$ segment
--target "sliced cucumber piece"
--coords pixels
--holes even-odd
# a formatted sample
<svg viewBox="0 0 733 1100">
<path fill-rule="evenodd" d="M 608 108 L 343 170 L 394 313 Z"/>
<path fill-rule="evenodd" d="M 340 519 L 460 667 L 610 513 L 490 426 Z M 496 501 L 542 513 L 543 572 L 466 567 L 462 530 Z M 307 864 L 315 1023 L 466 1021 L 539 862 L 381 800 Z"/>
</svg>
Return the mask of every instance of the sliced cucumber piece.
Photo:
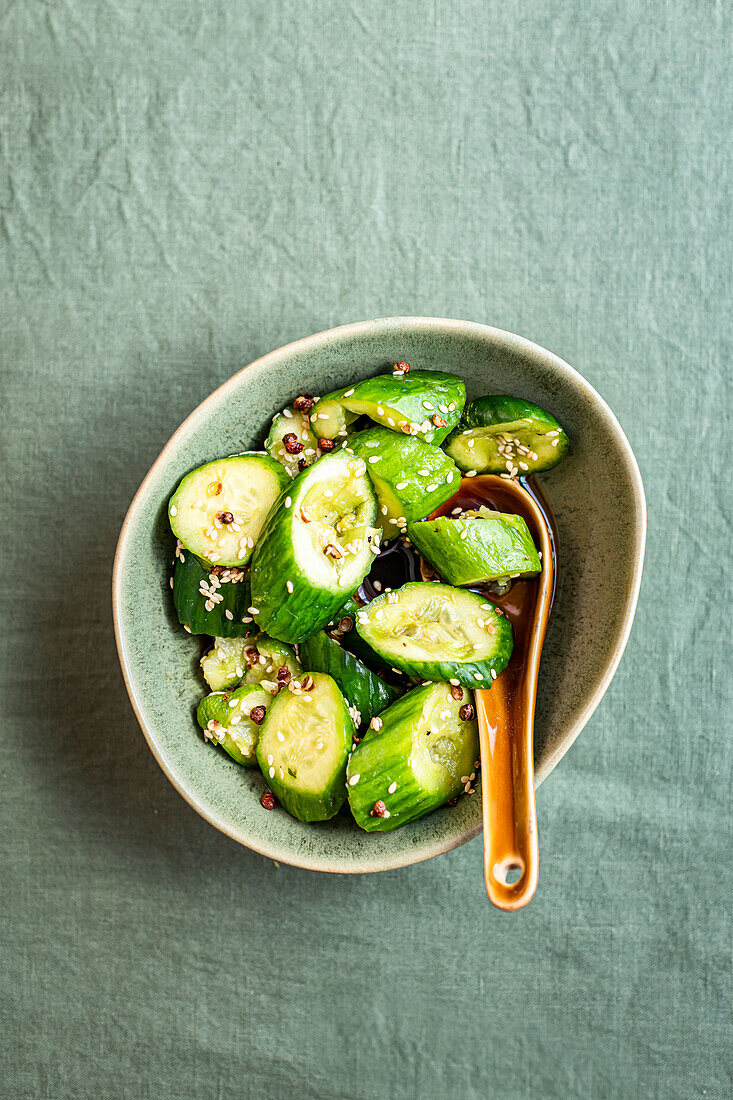
<svg viewBox="0 0 733 1100">
<path fill-rule="evenodd" d="M 434 582 L 410 582 L 397 591 L 380 595 L 357 614 L 357 629 L 361 637 L 390 665 L 421 679 L 452 681 L 467 687 L 489 687 L 509 661 L 513 646 L 512 628 L 506 617 L 480 596 L 466 590 Z"/>
<path fill-rule="evenodd" d="M 461 586 L 518 577 L 535 575 L 541 571 L 541 563 L 525 520 L 519 515 L 498 513 L 483 507 L 478 510 L 470 510 L 457 517 L 444 517 L 408 525 L 408 536 L 418 551 L 450 584 Z"/>
<path fill-rule="evenodd" d="M 367 831 L 389 831 L 421 817 L 458 795 L 475 772 L 479 749 L 477 722 L 474 717 L 464 721 L 459 716 L 460 709 L 472 700 L 471 692 L 463 692 L 463 699 L 456 700 L 445 683 L 417 687 L 380 714 L 381 725 L 378 730 L 370 729 L 351 755 L 347 771 L 349 804 L 357 824 Z"/>
<path fill-rule="evenodd" d="M 345 783 L 347 758 L 352 746 L 355 728 L 345 701 L 332 677 L 315 672 L 312 676 L 313 686 L 299 695 L 285 688 L 272 702 L 261 730 L 257 751 L 257 760 L 269 786 L 288 813 L 302 821 L 318 821 L 330 819 L 338 812 L 346 797 Z"/>
<path fill-rule="evenodd" d="M 456 375 L 436 371 L 414 370 L 408 374 L 399 372 L 368 378 L 343 392 L 342 401 L 346 409 L 354 413 L 367 415 L 373 420 L 394 431 L 415 435 L 434 445 L 438 446 L 458 423 L 465 403 L 465 387 L 463 381 Z"/>
<path fill-rule="evenodd" d="M 531 402 L 503 395 L 477 398 L 467 406 L 462 424 L 447 441 L 445 449 L 463 471 L 474 470 L 480 473 L 496 473 L 514 476 L 527 476 L 556 466 L 568 452 L 569 440 L 559 423 L 552 415 Z"/>
<path fill-rule="evenodd" d="M 255 616 L 262 629 L 279 641 L 302 642 L 327 623 L 349 595 L 355 591 L 371 566 L 372 545 L 378 545 L 378 535 L 375 528 L 376 500 L 363 460 L 339 450 L 324 456 L 312 467 L 298 475 L 270 513 L 252 559 L 252 598 Z"/>
<path fill-rule="evenodd" d="M 278 689 L 277 676 L 279 669 L 286 667 L 292 677 L 297 676 L 302 669 L 291 647 L 259 633 L 255 638 L 215 638 L 214 647 L 201 658 L 201 665 L 204 677 L 212 691 L 220 691 L 233 686 L 243 680 L 248 684 L 261 684 L 270 694 L 276 694 Z"/>
<path fill-rule="evenodd" d="M 254 640 L 253 646 L 257 655 L 252 654 L 245 673 L 245 683 L 261 683 L 264 688 L 272 694 L 277 694 L 278 688 L 278 673 L 281 668 L 287 668 L 291 678 L 298 676 L 302 670 L 302 666 L 291 647 L 264 634 L 259 634 Z"/>
<path fill-rule="evenodd" d="M 248 609 L 251 605 L 250 582 L 248 573 L 240 568 L 225 569 L 215 572 L 211 566 L 203 563 L 179 544 L 176 551 L 177 558 L 173 579 L 173 601 L 179 621 L 191 634 L 207 634 L 213 637 L 244 637 L 256 633 L 259 629 Z"/>
<path fill-rule="evenodd" d="M 327 627 L 328 632 L 337 632 L 339 644 L 357 657 L 370 668 L 382 671 L 390 670 L 391 666 L 362 639 L 356 629 L 357 615 L 363 610 L 364 606 L 351 597 L 346 602 L 336 613 Z M 345 618 L 352 623 L 351 628 L 344 630 L 339 629 L 339 625 Z M 348 622 L 343 625 L 348 626 Z"/>
<path fill-rule="evenodd" d="M 427 516 L 453 495 L 460 486 L 460 474 L 454 463 L 442 450 L 412 436 L 397 434 L 385 428 L 375 427 L 349 437 L 346 448 L 364 460 L 377 496 L 379 508 L 378 517 L 386 538 L 393 538 L 411 522 Z"/>
<path fill-rule="evenodd" d="M 346 436 L 350 424 L 357 419 L 358 414 L 351 412 L 343 405 L 342 400 L 345 390 L 339 390 L 321 397 L 317 402 L 311 414 L 311 425 L 317 439 L 327 438 L 332 440 L 337 438 Z"/>
<path fill-rule="evenodd" d="M 205 739 L 219 745 L 238 763 L 245 766 L 257 766 L 256 748 L 261 725 L 251 720 L 250 715 L 255 707 L 266 709 L 272 702 L 272 696 L 256 685 L 243 685 L 235 690 L 215 692 L 203 698 L 197 709 L 197 722 L 204 732 Z"/>
<path fill-rule="evenodd" d="M 265 444 L 268 454 L 285 468 L 290 477 L 295 477 L 301 469 L 314 463 L 318 456 L 316 438 L 311 430 L 309 416 L 290 407 L 273 418 L 272 425 Z M 284 440 L 292 434 L 296 439 L 286 440 L 292 451 L 287 450 Z"/>
<path fill-rule="evenodd" d="M 351 713 L 356 725 L 368 724 L 374 716 L 378 714 L 398 698 L 398 693 L 357 658 L 324 632 L 318 632 L 301 644 L 299 649 L 301 661 L 306 671 L 328 673 L 336 682 L 351 708 L 356 708 Z"/>
<path fill-rule="evenodd" d="M 211 461 L 194 470 L 183 478 L 170 500 L 168 511 L 171 529 L 186 549 L 211 564 L 233 567 L 242 566 L 248 561 L 265 519 L 288 479 L 281 466 L 266 454 L 252 452 Z"/>
<path fill-rule="evenodd" d="M 229 638 L 223 637 L 215 637 L 213 646 L 201 659 L 200 663 L 205 681 L 212 691 L 219 692 L 238 685 L 244 677 L 248 659 L 245 652 L 253 646 L 253 640 L 242 637 Z"/>
</svg>

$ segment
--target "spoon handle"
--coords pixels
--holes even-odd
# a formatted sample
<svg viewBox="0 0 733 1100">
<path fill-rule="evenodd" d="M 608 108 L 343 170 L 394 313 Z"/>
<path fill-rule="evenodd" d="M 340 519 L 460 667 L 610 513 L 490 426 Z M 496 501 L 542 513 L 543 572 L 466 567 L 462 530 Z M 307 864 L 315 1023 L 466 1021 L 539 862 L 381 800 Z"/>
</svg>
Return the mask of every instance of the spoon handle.
<svg viewBox="0 0 733 1100">
<path fill-rule="evenodd" d="M 498 680 L 490 690 L 480 690 L 475 693 L 481 748 L 482 773 L 485 883 L 489 900 L 499 909 L 514 910 L 524 907 L 533 897 L 537 885 L 539 858 L 534 786 L 533 745 L 533 723 L 534 701 L 518 708 L 523 714 L 510 733 L 507 727 L 507 691 Z M 507 881 L 507 876 L 517 878 L 514 882 Z"/>
</svg>

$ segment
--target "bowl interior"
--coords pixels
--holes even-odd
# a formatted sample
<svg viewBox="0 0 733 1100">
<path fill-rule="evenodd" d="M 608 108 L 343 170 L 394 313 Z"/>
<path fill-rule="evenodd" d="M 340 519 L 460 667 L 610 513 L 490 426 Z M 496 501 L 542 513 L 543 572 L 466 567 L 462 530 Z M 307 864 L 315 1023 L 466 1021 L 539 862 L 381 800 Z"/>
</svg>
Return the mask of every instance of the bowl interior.
<svg viewBox="0 0 733 1100">
<path fill-rule="evenodd" d="M 263 786 L 260 773 L 240 768 L 197 736 L 193 711 L 205 688 L 199 672 L 200 641 L 182 632 L 174 612 L 168 583 L 174 544 L 167 522 L 166 503 L 183 473 L 216 456 L 261 446 L 271 416 L 298 392 L 326 393 L 402 360 L 420 367 L 455 371 L 466 380 L 469 398 L 488 392 L 504 392 L 528 398 L 553 412 L 571 436 L 572 453 L 557 469 L 539 477 L 560 532 L 558 590 L 542 658 L 535 727 L 535 759 L 538 783 L 549 774 L 587 721 L 604 692 L 623 651 L 636 604 L 644 550 L 645 506 L 638 468 L 620 427 L 598 394 L 566 363 L 526 340 L 479 324 L 428 319 L 398 318 L 351 325 L 302 340 L 270 354 L 234 376 L 201 404 L 172 437 L 142 484 L 124 523 L 115 563 L 114 604 L 118 648 L 130 696 L 147 740 L 168 777 L 198 812 L 236 840 L 275 859 L 321 870 L 357 872 L 382 870 L 421 860 L 464 843 L 482 828 L 479 793 L 393 833 L 366 835 L 344 811 L 327 824 L 303 825 L 281 812 L 267 812 L 258 805 Z"/>
</svg>

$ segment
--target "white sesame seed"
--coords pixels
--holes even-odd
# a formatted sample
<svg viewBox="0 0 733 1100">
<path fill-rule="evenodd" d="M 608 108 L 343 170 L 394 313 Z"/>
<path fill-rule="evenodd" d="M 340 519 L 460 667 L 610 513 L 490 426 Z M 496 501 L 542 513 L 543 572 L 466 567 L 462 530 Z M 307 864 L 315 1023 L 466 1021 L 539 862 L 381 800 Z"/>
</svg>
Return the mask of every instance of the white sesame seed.
<svg viewBox="0 0 733 1100">
<path fill-rule="evenodd" d="M 402 490 L 408 486 L 408 482 L 407 481 L 403 481 L 401 482 L 396 484 L 395 488 L 398 490 Z"/>
<path fill-rule="evenodd" d="M 233 698 L 228 701 L 228 704 L 229 708 L 235 708 L 238 704 L 238 700 Z"/>
<path fill-rule="evenodd" d="M 460 684 L 459 680 L 455 678 L 451 678 L 449 681 L 450 684 L 454 686 L 460 686 Z"/>
<path fill-rule="evenodd" d="M 272 765 L 274 759 L 272 753 L 267 756 L 268 765 Z"/>
<path fill-rule="evenodd" d="M 379 461 L 381 457 L 382 456 L 375 455 L 377 456 L 370 456 L 367 461 L 371 464 L 373 464 Z"/>
<path fill-rule="evenodd" d="M 383 407 L 379 406 L 377 406 L 377 413 L 380 415 L 384 415 L 384 411 Z"/>
<path fill-rule="evenodd" d="M 355 785 L 358 781 L 360 777 L 360 772 L 355 774 L 348 778 L 348 784 L 351 786 Z"/>
<path fill-rule="evenodd" d="M 477 470 L 473 469 L 474 470 L 467 471 L 465 476 L 471 478 L 469 477 L 473 477 L 477 475 Z"/>
<path fill-rule="evenodd" d="M 286 582 L 286 587 L 288 592 L 291 593 L 293 592 L 293 583 L 289 580 L 287 581 Z"/>
<path fill-rule="evenodd" d="M 275 769 L 272 765 L 269 769 L 269 776 L 270 778 L 274 778 L 275 774 Z"/>
<path fill-rule="evenodd" d="M 452 509 L 450 515 L 454 516 L 458 515 L 462 513 L 462 508 L 458 507 Z"/>
<path fill-rule="evenodd" d="M 276 736 L 278 741 L 282 743 L 285 739 L 283 734 L 281 731 L 277 731 L 277 732 Z"/>
<path fill-rule="evenodd" d="M 454 471 L 450 471 L 452 472 L 449 472 L 446 478 L 446 482 L 449 483 L 453 482 L 454 476 Z"/>
<path fill-rule="evenodd" d="M 388 793 L 393 794 L 397 789 L 397 785 L 396 781 L 390 784 L 388 788 Z"/>
<path fill-rule="evenodd" d="M 234 615 L 233 617 L 233 613 L 228 609 L 225 609 L 225 615 L 228 620 L 233 621 Z"/>
<path fill-rule="evenodd" d="M 377 580 L 376 579 L 373 583 L 373 586 L 376 592 L 381 592 L 382 588 L 382 583 Z"/>
<path fill-rule="evenodd" d="M 189 626 L 184 624 L 183 629 L 190 634 L 191 633 L 192 633 L 190 628 Z"/>
<path fill-rule="evenodd" d="M 287 496 L 285 499 L 285 508 L 290 508 L 292 503 L 291 497 Z"/>
<path fill-rule="evenodd" d="M 491 669 L 491 675 L 492 679 L 496 679 L 498 674 L 497 673 L 495 669 Z"/>
<path fill-rule="evenodd" d="M 247 623 L 252 622 L 252 620 L 251 616 L 245 616 L 241 619 L 242 623 Z"/>
<path fill-rule="evenodd" d="M 289 409 L 285 408 L 282 411 L 282 415 L 287 418 L 292 418 L 293 414 Z"/>
<path fill-rule="evenodd" d="M 250 614 L 255 615 L 259 614 L 260 613 L 259 609 L 253 606 L 251 606 L 247 609 Z"/>
<path fill-rule="evenodd" d="M 169 511 L 171 516 L 175 517 L 177 514 L 177 508 L 173 505 L 172 504 Z"/>
<path fill-rule="evenodd" d="M 438 487 L 437 484 L 431 484 L 426 487 L 426 492 L 430 493 L 435 491 Z"/>
<path fill-rule="evenodd" d="M 344 397 L 350 397 L 355 392 L 355 388 L 351 388 L 344 393 Z"/>
<path fill-rule="evenodd" d="M 169 581 L 170 587 L 172 590 L 174 587 L 174 579 L 172 576 Z"/>
</svg>

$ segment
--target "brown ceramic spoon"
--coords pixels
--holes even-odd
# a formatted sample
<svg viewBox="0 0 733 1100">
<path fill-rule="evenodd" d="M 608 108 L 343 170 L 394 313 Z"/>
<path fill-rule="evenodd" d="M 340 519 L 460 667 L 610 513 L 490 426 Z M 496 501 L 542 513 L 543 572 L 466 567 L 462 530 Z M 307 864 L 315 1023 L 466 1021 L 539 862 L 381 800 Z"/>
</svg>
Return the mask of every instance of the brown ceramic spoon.
<svg viewBox="0 0 733 1100">
<path fill-rule="evenodd" d="M 447 514 L 456 504 L 466 509 L 489 503 L 500 510 L 523 515 L 542 555 L 543 568 L 539 578 L 514 583 L 505 598 L 492 598 L 514 626 L 515 644 L 512 660 L 490 689 L 475 690 L 475 697 L 481 747 L 485 883 L 488 897 L 497 908 L 514 911 L 527 905 L 535 893 L 538 875 L 538 844 L 534 784 L 533 735 L 536 692 L 540 659 L 553 595 L 554 575 L 553 540 L 547 517 L 532 494 L 517 481 L 489 474 L 463 479 L 458 493 L 435 514 Z"/>
<path fill-rule="evenodd" d="M 518 482 L 486 475 L 476 481 L 502 481 L 504 492 L 511 492 L 516 498 L 515 512 L 524 515 L 542 553 L 543 569 L 538 582 L 526 593 L 535 606 L 524 609 L 524 637 L 516 639 L 521 648 L 512 664 L 489 690 L 482 689 L 475 693 L 481 750 L 485 881 L 488 897 L 496 907 L 507 910 L 521 909 L 533 898 L 538 878 L 538 843 L 534 783 L 533 738 L 535 702 L 540 660 L 550 609 L 553 587 L 554 564 L 550 532 L 545 516 L 535 500 Z"/>
</svg>

